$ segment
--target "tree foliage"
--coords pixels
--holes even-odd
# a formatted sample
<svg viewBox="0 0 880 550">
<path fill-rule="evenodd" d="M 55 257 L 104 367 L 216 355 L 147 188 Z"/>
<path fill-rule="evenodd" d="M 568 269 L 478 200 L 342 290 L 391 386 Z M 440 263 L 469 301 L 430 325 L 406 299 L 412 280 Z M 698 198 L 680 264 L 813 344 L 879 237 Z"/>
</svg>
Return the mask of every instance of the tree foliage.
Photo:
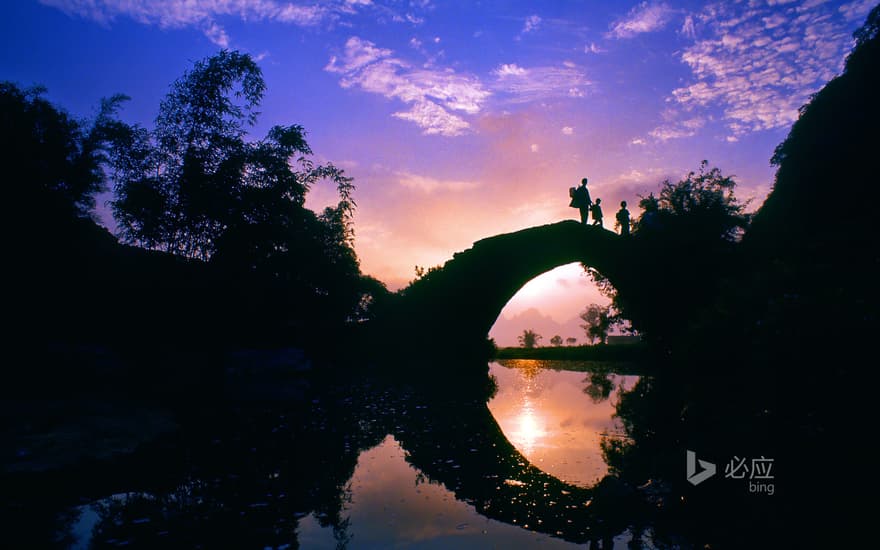
<svg viewBox="0 0 880 550">
<path fill-rule="evenodd" d="M 110 128 L 113 146 L 109 158 L 115 183 L 112 207 L 122 240 L 130 244 L 191 259 L 209 261 L 228 277 L 235 276 L 245 285 L 260 286 L 260 292 L 250 291 L 251 298 L 264 301 L 263 306 L 253 306 L 269 318 L 285 317 L 296 311 L 354 323 L 366 319 L 376 297 L 388 293 L 377 280 L 362 277 L 353 247 L 352 215 L 355 207 L 353 180 L 335 165 L 315 163 L 302 125 L 274 125 L 261 140 L 250 140 L 248 135 L 259 115 L 258 109 L 266 88 L 260 68 L 248 54 L 225 50 L 198 62 L 173 84 L 161 104 L 154 129 L 118 123 Z M 331 182 L 337 189 L 338 202 L 317 214 L 304 206 L 309 190 L 322 181 Z M 316 323 L 301 319 L 289 322 L 300 328 Z"/>
<path fill-rule="evenodd" d="M 125 97 L 117 96 L 103 102 L 97 116 L 92 120 L 77 120 L 45 99 L 46 88 L 38 87 L 23 89 L 11 82 L 0 82 L 0 160 L 6 172 L 5 178 L 14 184 L 7 188 L 12 195 L 10 203 L 18 206 L 15 212 L 32 212 L 34 207 L 46 214 L 43 220 L 53 223 L 64 217 L 90 217 L 95 206 L 95 194 L 105 189 L 106 181 L 102 167 L 107 149 L 107 127 L 112 124 L 116 106 Z"/>
<path fill-rule="evenodd" d="M 562 337 L 559 335 L 554 335 L 550 340 L 550 342 L 553 346 L 558 347 L 562 345 L 563 341 Z"/>
<path fill-rule="evenodd" d="M 662 230 L 666 232 L 690 227 L 694 238 L 704 241 L 721 241 L 732 242 L 737 240 L 749 223 L 749 215 L 745 212 L 748 202 L 740 202 L 734 194 L 736 183 L 732 176 L 725 176 L 717 166 L 709 169 L 707 160 L 703 160 L 698 170 L 689 172 L 684 178 L 674 183 L 667 179 L 661 183 L 659 194 L 640 197 L 639 206 L 645 211 L 636 223 L 636 228 L 646 232 Z"/>
<path fill-rule="evenodd" d="M 630 241 L 629 257 L 623 259 L 620 271 L 615 277 L 616 287 L 602 274 L 590 268 L 589 273 L 604 294 L 610 297 L 618 319 L 625 318 L 631 322 L 633 329 L 644 333 L 647 338 L 666 342 L 683 334 L 688 324 L 694 322 L 700 310 L 712 302 L 722 281 L 737 269 L 737 244 L 750 221 L 750 215 L 746 211 L 747 202 L 740 201 L 735 194 L 736 180 L 704 160 L 697 171 L 692 171 L 676 182 L 662 181 L 659 192 L 641 197 L 640 206 L 644 211 L 635 223 L 635 230 Z M 585 326 L 589 338 L 602 338 L 602 323 L 596 321 Z"/>
<path fill-rule="evenodd" d="M 255 264 L 272 263 L 292 249 L 304 234 L 319 233 L 316 244 L 335 245 L 329 255 L 344 256 L 352 236 L 349 221 L 354 208 L 352 180 L 332 164 L 318 165 L 309 157 L 312 153 L 301 125 L 273 126 L 261 141 L 246 141 L 247 130 L 256 122 L 265 87 L 260 69 L 249 55 L 225 50 L 198 63 L 174 84 L 161 104 L 153 131 L 138 127 L 118 127 L 112 159 L 116 183 L 113 209 L 123 239 L 130 243 L 192 258 L 209 259 L 226 247 L 237 256 L 248 250 L 241 260 Z M 334 182 L 339 194 L 339 203 L 315 218 L 303 207 L 309 188 L 322 179 Z"/>
<path fill-rule="evenodd" d="M 829 258 L 828 254 L 838 254 L 849 261 L 868 260 L 870 255 L 850 254 L 851 250 L 873 246 L 876 224 L 873 210 L 880 200 L 877 171 L 873 161 L 880 143 L 880 104 L 877 100 L 880 77 L 877 67 L 880 57 L 880 5 L 871 10 L 864 25 L 854 33 L 855 47 L 847 58 L 843 72 L 829 82 L 799 110 L 800 115 L 784 141 L 777 146 L 770 162 L 777 167 L 773 189 L 761 207 L 744 241 L 750 248 L 763 249 L 763 254 L 772 257 L 788 256 L 807 263 Z M 825 249 L 822 256 L 816 255 L 818 249 Z"/>
<path fill-rule="evenodd" d="M 601 306 L 597 304 L 591 304 L 579 315 L 585 324 L 579 326 L 585 330 L 587 339 L 592 343 L 596 340 L 603 344 L 606 344 L 608 333 L 611 328 L 619 322 L 617 317 L 613 314 L 610 306 Z"/>
<path fill-rule="evenodd" d="M 528 329 L 523 331 L 522 335 L 518 336 L 518 340 L 521 346 L 525 348 L 530 349 L 537 347 L 539 342 L 543 337 L 530 329 Z"/>
</svg>

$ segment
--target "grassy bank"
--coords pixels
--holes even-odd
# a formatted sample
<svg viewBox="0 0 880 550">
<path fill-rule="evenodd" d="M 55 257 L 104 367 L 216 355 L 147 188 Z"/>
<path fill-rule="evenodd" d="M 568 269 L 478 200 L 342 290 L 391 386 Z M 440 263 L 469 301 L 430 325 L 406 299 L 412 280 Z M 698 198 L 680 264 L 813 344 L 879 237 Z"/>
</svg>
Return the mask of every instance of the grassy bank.
<svg viewBox="0 0 880 550">
<path fill-rule="evenodd" d="M 636 344 L 568 346 L 527 348 L 517 347 L 511 347 L 499 348 L 495 355 L 494 359 L 529 359 L 607 361 L 635 361 L 647 357 L 647 346 L 643 343 Z"/>
</svg>

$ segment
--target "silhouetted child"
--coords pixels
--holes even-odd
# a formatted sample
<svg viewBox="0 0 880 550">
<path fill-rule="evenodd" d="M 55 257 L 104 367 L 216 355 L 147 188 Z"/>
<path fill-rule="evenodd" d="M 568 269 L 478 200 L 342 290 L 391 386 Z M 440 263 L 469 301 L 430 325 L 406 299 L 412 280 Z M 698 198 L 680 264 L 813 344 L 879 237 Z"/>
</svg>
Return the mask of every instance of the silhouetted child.
<svg viewBox="0 0 880 550">
<path fill-rule="evenodd" d="M 599 225 L 601 228 L 603 225 L 603 214 L 600 206 L 601 200 L 600 198 L 597 198 L 592 206 L 591 205 L 590 212 L 593 218 L 593 225 Z"/>
<path fill-rule="evenodd" d="M 626 207 L 628 206 L 625 200 L 620 203 L 621 208 L 616 214 L 616 219 L 617 223 L 620 227 L 620 234 L 623 236 L 628 236 L 630 233 L 630 213 Z"/>
</svg>

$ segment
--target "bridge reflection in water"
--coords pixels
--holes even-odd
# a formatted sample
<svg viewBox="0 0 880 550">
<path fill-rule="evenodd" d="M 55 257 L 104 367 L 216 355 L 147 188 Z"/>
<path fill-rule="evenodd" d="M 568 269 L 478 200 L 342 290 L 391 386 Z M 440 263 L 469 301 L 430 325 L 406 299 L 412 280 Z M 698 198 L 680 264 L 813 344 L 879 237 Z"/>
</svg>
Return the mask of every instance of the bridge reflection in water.
<svg viewBox="0 0 880 550">
<path fill-rule="evenodd" d="M 99 499 L 82 510 L 95 521 L 88 526 L 74 523 L 67 527 L 97 547 L 116 544 L 212 546 L 231 544 L 241 547 L 279 547 L 289 544 L 363 547 L 422 540 L 444 546 L 445 537 L 456 537 L 457 543 L 469 537 L 476 546 L 512 544 L 518 546 L 541 539 L 552 543 L 602 541 L 605 549 L 616 538 L 625 537 L 639 512 L 633 495 L 608 486 L 606 477 L 595 487 L 586 486 L 599 472 L 564 482 L 531 461 L 508 440 L 486 402 L 486 394 L 461 387 L 430 390 L 364 380 L 342 387 L 332 384 L 281 410 L 259 402 L 225 416 L 209 415 L 211 425 L 203 426 L 180 452 L 188 460 L 160 485 L 136 488 L 125 498 Z M 528 432 L 533 453 L 546 452 L 559 422 L 551 406 L 540 430 Z M 553 383 L 530 387 L 536 427 L 545 399 L 554 399 Z M 544 455 L 547 467 L 565 463 L 552 453 Z M 508 400 L 503 379 L 498 404 Z M 584 386 L 586 373 L 569 373 Z M 583 417 L 573 418 L 587 429 Z M 150 465 L 159 467 L 162 456 Z"/>
<path fill-rule="evenodd" d="M 607 395 L 599 399 L 593 399 L 584 391 L 589 385 L 587 374 L 583 372 L 553 370 L 545 366 L 549 363 L 564 363 L 530 360 L 507 360 L 492 364 L 490 372 L 498 382 L 498 392 L 488 404 L 489 409 L 510 442 L 535 466 L 561 480 L 582 487 L 594 486 L 609 471 L 599 448 L 602 437 L 619 437 L 623 434 L 621 424 L 613 417 L 617 400 L 616 389 L 631 389 L 638 380 L 638 376 L 607 375 L 610 384 Z"/>
<path fill-rule="evenodd" d="M 615 431 L 613 394 L 595 403 L 584 391 L 589 379 L 586 373 L 546 369 L 537 361 L 512 361 L 513 367 L 492 363 L 490 372 L 498 382 L 498 391 L 488 404 L 458 402 L 452 408 L 438 402 L 424 402 L 408 407 L 402 403 L 391 406 L 409 419 L 398 425 L 379 445 L 361 453 L 348 486 L 347 529 L 354 546 L 378 547 L 456 544 L 465 547 L 518 547 L 540 543 L 542 547 L 567 547 L 566 541 L 581 543 L 590 540 L 626 542 L 631 536 L 624 525 L 611 520 L 619 514 L 593 514 L 594 506 L 607 509 L 607 499 L 590 489 L 607 473 L 599 446 L 599 436 Z M 301 521 L 298 541 L 306 547 L 332 545 L 332 532 L 322 528 L 313 516 Z M 632 385 L 638 377 L 608 375 L 616 384 Z M 502 429 L 512 427 L 505 439 Z"/>
</svg>

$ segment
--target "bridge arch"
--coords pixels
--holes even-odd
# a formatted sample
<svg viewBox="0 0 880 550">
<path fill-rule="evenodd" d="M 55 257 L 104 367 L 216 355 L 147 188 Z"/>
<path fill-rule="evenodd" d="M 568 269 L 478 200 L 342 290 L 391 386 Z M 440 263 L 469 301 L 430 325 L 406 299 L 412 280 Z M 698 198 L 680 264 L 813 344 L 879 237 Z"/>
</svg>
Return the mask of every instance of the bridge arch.
<svg viewBox="0 0 880 550">
<path fill-rule="evenodd" d="M 600 271 L 614 284 L 622 278 L 622 265 L 628 251 L 629 240 L 605 229 L 582 225 L 573 219 L 478 240 L 470 249 L 457 253 L 440 269 L 432 271 L 405 290 L 396 305 L 394 313 L 398 331 L 404 333 L 412 340 L 422 343 L 427 341 L 441 343 L 483 342 L 505 305 L 528 281 L 556 267 L 574 262 L 582 262 Z"/>
</svg>

